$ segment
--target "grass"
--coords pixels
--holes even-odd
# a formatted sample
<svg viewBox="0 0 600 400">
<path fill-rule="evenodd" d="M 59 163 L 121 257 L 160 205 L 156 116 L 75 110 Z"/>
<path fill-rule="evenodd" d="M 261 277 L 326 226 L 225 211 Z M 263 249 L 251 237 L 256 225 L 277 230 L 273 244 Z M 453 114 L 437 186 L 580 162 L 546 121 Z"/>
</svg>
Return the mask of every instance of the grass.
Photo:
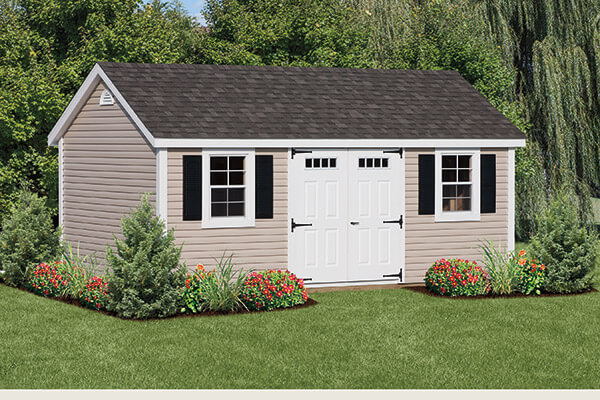
<svg viewBox="0 0 600 400">
<path fill-rule="evenodd" d="M 213 317 L 185 318 L 141 322 L 121 320 L 0 285 L 0 388 L 373 388 L 600 388 L 600 312 L 600 293 L 563 297 L 463 300 L 441 299 L 405 290 L 320 293 L 312 295 L 320 304 L 308 308 L 275 312 Z"/>
</svg>

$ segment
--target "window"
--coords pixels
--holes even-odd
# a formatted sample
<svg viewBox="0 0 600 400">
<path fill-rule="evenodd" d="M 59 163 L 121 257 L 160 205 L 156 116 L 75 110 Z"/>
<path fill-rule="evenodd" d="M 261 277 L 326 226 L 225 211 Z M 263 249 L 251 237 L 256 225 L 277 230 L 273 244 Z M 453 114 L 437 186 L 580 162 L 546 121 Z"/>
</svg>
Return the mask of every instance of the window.
<svg viewBox="0 0 600 400">
<path fill-rule="evenodd" d="M 479 174 L 480 157 L 478 150 L 452 151 L 441 151 L 436 151 L 435 164 L 436 168 L 435 175 L 436 186 L 435 195 L 435 221 L 458 221 L 479 220 L 480 211 Z"/>
<path fill-rule="evenodd" d="M 305 168 L 310 169 L 321 169 L 336 168 L 337 162 L 337 158 L 306 158 L 305 163 Z"/>
<path fill-rule="evenodd" d="M 359 168 L 388 168 L 388 164 L 389 160 L 388 158 L 359 158 L 358 164 L 359 162 Z"/>
<path fill-rule="evenodd" d="M 203 181 L 204 191 L 208 195 L 203 204 L 203 215 L 207 216 L 203 222 L 203 228 L 236 227 L 254 226 L 255 213 L 254 206 L 255 191 L 254 186 L 255 175 L 254 168 L 254 151 L 236 152 L 205 150 L 203 154 L 203 169 L 204 177 Z"/>
</svg>

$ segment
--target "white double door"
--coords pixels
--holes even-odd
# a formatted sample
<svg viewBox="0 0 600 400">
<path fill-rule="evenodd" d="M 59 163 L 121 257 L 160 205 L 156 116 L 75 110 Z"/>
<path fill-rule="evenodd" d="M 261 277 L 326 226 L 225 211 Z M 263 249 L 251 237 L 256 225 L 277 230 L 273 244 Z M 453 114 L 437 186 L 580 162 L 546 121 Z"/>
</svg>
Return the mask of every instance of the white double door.
<svg viewBox="0 0 600 400">
<path fill-rule="evenodd" d="M 401 153 L 381 150 L 346 149 L 342 150 L 312 150 L 308 152 L 298 152 L 290 158 L 289 191 L 290 220 L 289 253 L 289 268 L 299 276 L 315 283 L 374 281 L 397 281 L 402 279 L 401 271 L 404 261 L 404 162 Z"/>
</svg>

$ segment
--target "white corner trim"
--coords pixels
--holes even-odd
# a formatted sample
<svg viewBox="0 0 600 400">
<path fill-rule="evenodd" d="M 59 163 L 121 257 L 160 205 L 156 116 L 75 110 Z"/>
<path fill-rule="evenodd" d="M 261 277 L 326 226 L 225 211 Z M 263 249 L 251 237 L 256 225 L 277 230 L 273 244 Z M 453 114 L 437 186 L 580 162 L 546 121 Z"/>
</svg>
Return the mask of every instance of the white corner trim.
<svg viewBox="0 0 600 400">
<path fill-rule="evenodd" d="M 97 85 L 101 80 L 105 84 L 110 92 L 117 100 L 126 113 L 131 119 L 152 147 L 160 147 L 155 145 L 155 139 L 112 82 L 98 64 L 96 64 L 86 78 L 53 128 L 48 136 L 48 146 L 57 146 L 59 140 L 65 133 Z"/>
<path fill-rule="evenodd" d="M 508 151 L 508 235 L 507 242 L 508 250 L 514 250 L 515 246 L 515 148 L 509 148 Z"/>
<path fill-rule="evenodd" d="M 315 149 L 322 148 L 391 148 L 397 147 L 406 148 L 459 148 L 457 149 L 492 147 L 500 148 L 515 147 L 524 147 L 526 140 L 522 139 L 178 139 L 156 138 L 154 142 L 154 147 L 201 148 L 209 147 L 216 148 L 235 148 L 239 149 L 246 148 L 311 148 Z"/>
<path fill-rule="evenodd" d="M 474 221 L 480 221 L 480 149 L 449 149 L 435 149 L 435 156 L 435 213 L 434 222 L 451 222 Z M 442 195 L 441 191 L 442 185 L 442 155 L 468 155 L 472 156 L 471 171 L 471 211 L 460 211 L 444 212 L 442 209 Z"/>
<path fill-rule="evenodd" d="M 58 143 L 58 216 L 59 214 L 58 222 L 59 226 L 63 227 L 64 223 L 64 140 L 61 136 Z M 64 236 L 64 232 L 61 233 L 61 238 L 65 237 Z"/>
<path fill-rule="evenodd" d="M 232 228 L 255 227 L 255 149 L 223 149 L 225 148 L 212 149 L 202 148 L 202 229 L 221 228 Z M 242 217 L 211 217 L 211 196 L 210 173 L 210 160 L 211 156 L 245 156 L 245 215 Z"/>
<path fill-rule="evenodd" d="M 165 223 L 166 227 L 168 222 L 167 216 L 168 218 L 168 150 L 163 148 L 156 149 L 156 208 L 157 214 Z"/>
</svg>

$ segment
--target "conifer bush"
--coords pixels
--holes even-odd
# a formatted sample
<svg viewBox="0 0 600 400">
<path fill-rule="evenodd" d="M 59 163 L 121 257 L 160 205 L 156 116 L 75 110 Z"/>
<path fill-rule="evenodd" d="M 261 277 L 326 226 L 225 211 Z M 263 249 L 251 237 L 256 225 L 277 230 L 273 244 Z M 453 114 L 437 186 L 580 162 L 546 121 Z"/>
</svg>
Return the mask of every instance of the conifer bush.
<svg viewBox="0 0 600 400">
<path fill-rule="evenodd" d="M 552 293 L 569 293 L 580 292 L 590 288 L 593 280 L 593 272 L 596 265 L 597 257 L 598 239 L 596 234 L 586 227 L 579 215 L 574 195 L 564 190 L 555 195 L 551 201 L 548 209 L 542 215 L 538 222 L 538 231 L 531 241 L 530 252 L 539 262 L 546 265 L 546 277 L 543 287 L 544 291 Z"/>
<path fill-rule="evenodd" d="M 180 261 L 181 247 L 174 246 L 174 230 L 166 231 L 164 222 L 155 215 L 154 207 L 150 203 L 148 194 L 142 196 L 141 204 L 121 221 L 123 241 L 115 237 L 115 250 L 107 246 L 106 260 L 112 269 L 108 277 L 108 291 L 110 295 L 109 310 L 124 318 L 136 318 L 141 319 L 170 316 L 176 313 L 180 291 L 185 281 L 185 267 Z"/>
<path fill-rule="evenodd" d="M 5 270 L 3 278 L 8 285 L 22 287 L 26 282 L 29 274 L 38 264 L 47 263 L 57 260 L 60 252 L 60 229 L 54 228 L 51 214 L 46 205 L 46 200 L 24 188 L 20 191 L 18 201 L 11 207 L 10 214 L 4 219 L 0 233 L 0 270 Z"/>
</svg>

